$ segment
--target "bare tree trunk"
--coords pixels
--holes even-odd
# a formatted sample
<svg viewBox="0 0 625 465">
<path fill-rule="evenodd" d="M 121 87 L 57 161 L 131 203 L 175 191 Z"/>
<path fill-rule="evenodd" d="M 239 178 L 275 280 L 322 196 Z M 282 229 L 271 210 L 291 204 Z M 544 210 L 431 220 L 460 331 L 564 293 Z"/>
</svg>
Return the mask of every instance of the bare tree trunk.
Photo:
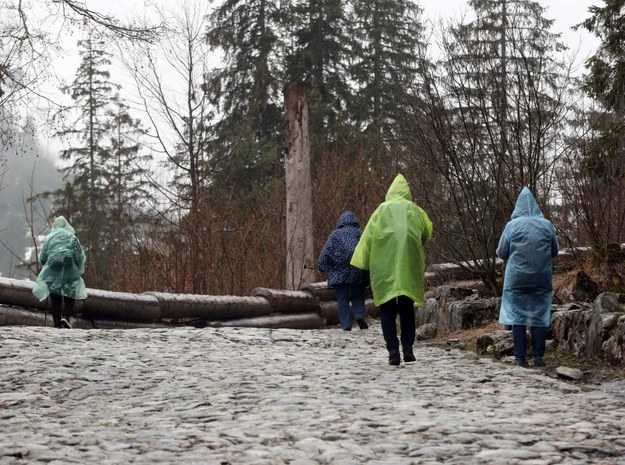
<svg viewBox="0 0 625 465">
<path fill-rule="evenodd" d="M 315 281 L 313 266 L 314 260 L 313 234 L 312 191 L 310 169 L 310 145 L 308 127 L 308 117 L 307 94 L 305 83 L 301 82 L 287 85 L 284 92 L 287 129 L 289 136 L 289 148 L 285 164 L 286 194 L 287 203 L 286 214 L 287 252 L 286 290 L 297 290 L 302 286 Z"/>
</svg>

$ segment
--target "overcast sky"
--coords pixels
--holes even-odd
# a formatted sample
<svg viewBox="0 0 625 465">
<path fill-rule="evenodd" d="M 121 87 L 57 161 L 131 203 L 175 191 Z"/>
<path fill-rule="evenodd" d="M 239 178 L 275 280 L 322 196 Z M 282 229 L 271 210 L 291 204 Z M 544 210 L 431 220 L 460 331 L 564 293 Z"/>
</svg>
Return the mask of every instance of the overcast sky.
<svg viewBox="0 0 625 465">
<path fill-rule="evenodd" d="M 573 51 L 579 50 L 579 54 L 582 60 L 594 53 L 599 41 L 591 34 L 585 30 L 574 31 L 570 28 L 591 16 L 588 10 L 591 5 L 604 6 L 603 0 L 538 0 L 546 9 L 546 18 L 555 20 L 554 27 L 554 32 L 562 33 L 562 41 Z M 441 18 L 460 18 L 463 12 L 467 10 L 467 0 L 417 0 L 424 10 L 424 15 L 431 21 L 435 22 Z"/>
</svg>

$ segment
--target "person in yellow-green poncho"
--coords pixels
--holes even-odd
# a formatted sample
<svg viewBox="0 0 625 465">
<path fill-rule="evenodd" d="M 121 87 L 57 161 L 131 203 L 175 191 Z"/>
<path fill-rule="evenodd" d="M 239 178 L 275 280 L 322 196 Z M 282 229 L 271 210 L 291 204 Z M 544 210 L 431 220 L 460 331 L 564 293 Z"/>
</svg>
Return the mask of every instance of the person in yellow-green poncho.
<svg viewBox="0 0 625 465">
<path fill-rule="evenodd" d="M 401 344 L 405 362 L 414 362 L 413 346 L 415 339 L 415 318 L 414 307 L 423 305 L 425 288 L 425 262 L 424 245 L 432 236 L 432 224 L 425 211 L 413 202 L 409 186 L 403 175 L 398 174 L 389 188 L 385 200 L 372 214 L 351 259 L 351 265 L 364 270 L 369 270 L 374 304 L 380 308 L 382 330 L 389 356 L 389 364 L 398 366 L 401 362 L 397 335 L 396 316 L 400 316 L 401 336 Z"/>
<path fill-rule="evenodd" d="M 51 310 L 55 328 L 70 328 L 69 317 L 73 312 L 76 299 L 85 299 L 87 295 L 85 284 L 81 276 L 85 270 L 86 256 L 77 237 L 73 228 L 62 215 L 54 219 L 51 232 L 45 237 L 42 249 L 38 257 L 42 268 L 33 287 L 33 293 L 41 302 L 50 296 Z"/>
</svg>

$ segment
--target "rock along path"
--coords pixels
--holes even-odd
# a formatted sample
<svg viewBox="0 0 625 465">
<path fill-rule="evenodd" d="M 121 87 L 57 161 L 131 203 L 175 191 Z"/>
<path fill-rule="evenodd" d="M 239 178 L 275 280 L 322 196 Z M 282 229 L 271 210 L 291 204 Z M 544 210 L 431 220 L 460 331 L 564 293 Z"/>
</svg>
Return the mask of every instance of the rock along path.
<svg viewBox="0 0 625 465">
<path fill-rule="evenodd" d="M 374 324 L 366 331 L 315 330 L 221 329 L 60 330 L 42 327 L 0 327 L 0 464 L 254 464 L 258 465 L 371 464 L 625 464 L 625 397 L 548 378 L 536 370 L 509 366 L 463 352 L 416 344 L 417 363 L 389 367 L 378 322 Z"/>
</svg>

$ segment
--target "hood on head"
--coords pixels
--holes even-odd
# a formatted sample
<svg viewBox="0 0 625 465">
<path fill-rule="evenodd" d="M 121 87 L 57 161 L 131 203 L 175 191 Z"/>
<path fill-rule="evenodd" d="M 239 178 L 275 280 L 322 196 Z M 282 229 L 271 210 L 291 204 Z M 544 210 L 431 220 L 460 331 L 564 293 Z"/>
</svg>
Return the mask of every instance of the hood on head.
<svg viewBox="0 0 625 465">
<path fill-rule="evenodd" d="M 412 201 L 412 197 L 408 183 L 405 178 L 402 174 L 398 174 L 394 180 L 388 190 L 385 199 L 385 201 L 402 199 Z"/>
<path fill-rule="evenodd" d="M 52 226 L 52 231 L 60 230 L 64 230 L 69 232 L 72 234 L 76 233 L 75 232 L 74 228 L 71 226 L 64 216 L 59 216 L 54 219 Z"/>
<path fill-rule="evenodd" d="M 354 226 L 359 227 L 359 222 L 355 214 L 351 211 L 347 210 L 342 213 L 339 219 L 337 224 L 337 228 L 348 226 Z"/>
<path fill-rule="evenodd" d="M 526 187 L 524 187 L 518 197 L 515 206 L 514 210 L 511 217 L 513 219 L 524 216 L 529 217 L 543 217 L 542 213 L 539 206 L 530 190 Z"/>
</svg>

